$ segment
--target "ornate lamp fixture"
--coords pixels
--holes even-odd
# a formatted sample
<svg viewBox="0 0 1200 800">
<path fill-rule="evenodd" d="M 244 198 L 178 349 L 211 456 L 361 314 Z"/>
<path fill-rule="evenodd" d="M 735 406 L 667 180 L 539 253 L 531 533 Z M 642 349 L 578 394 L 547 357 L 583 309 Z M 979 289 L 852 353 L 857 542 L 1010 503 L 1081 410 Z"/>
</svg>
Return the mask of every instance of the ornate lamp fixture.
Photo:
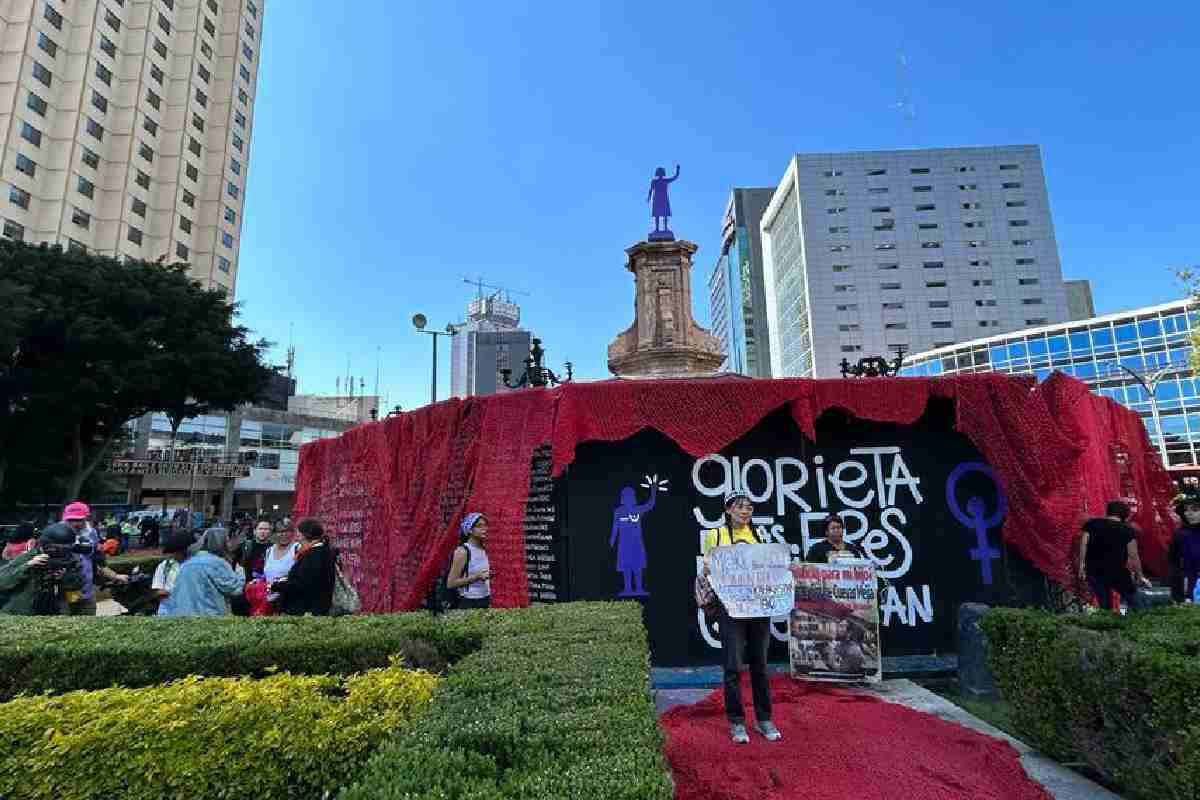
<svg viewBox="0 0 1200 800">
<path fill-rule="evenodd" d="M 847 359 L 843 358 L 840 365 L 842 377 L 893 377 L 897 375 L 903 363 L 904 350 L 897 351 L 897 356 L 890 362 L 881 357 L 876 356 L 860 359 L 856 365 L 851 365 Z"/>
<path fill-rule="evenodd" d="M 573 381 L 573 365 L 569 361 L 565 363 L 567 373 L 565 379 L 561 379 L 551 370 L 543 366 L 542 362 L 545 352 L 541 346 L 541 339 L 533 338 L 530 356 L 525 359 L 525 373 L 516 384 L 510 382 L 512 370 L 507 368 L 501 370 L 503 385 L 508 388 L 522 388 L 526 386 L 540 388 L 562 384 Z"/>
</svg>

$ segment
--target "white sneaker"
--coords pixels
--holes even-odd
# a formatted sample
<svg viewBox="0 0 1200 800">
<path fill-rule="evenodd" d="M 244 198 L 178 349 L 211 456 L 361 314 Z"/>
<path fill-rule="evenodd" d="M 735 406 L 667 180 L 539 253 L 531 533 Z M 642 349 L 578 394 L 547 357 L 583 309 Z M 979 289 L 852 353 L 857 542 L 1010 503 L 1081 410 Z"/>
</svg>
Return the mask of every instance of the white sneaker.
<svg viewBox="0 0 1200 800">
<path fill-rule="evenodd" d="M 749 737 L 745 725 L 738 723 L 731 724 L 730 730 L 732 741 L 739 744 L 744 744 L 749 743 Z"/>
<path fill-rule="evenodd" d="M 756 722 L 754 726 L 755 731 L 759 733 L 769 741 L 778 741 L 783 737 L 772 721 L 768 721 Z"/>
</svg>

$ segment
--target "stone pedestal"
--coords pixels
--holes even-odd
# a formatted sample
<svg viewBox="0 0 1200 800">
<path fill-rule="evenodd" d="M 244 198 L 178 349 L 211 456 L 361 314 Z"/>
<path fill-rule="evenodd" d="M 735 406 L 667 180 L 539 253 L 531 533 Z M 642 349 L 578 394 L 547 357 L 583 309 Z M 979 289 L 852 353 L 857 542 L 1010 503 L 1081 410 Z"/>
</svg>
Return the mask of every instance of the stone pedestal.
<svg viewBox="0 0 1200 800">
<path fill-rule="evenodd" d="M 608 346 L 609 371 L 620 377 L 681 377 L 714 374 L 725 358 L 719 341 L 693 320 L 691 308 L 691 279 L 692 257 L 699 247 L 691 241 L 643 241 L 627 249 L 627 267 L 635 276 L 635 318 L 633 324 Z"/>
</svg>

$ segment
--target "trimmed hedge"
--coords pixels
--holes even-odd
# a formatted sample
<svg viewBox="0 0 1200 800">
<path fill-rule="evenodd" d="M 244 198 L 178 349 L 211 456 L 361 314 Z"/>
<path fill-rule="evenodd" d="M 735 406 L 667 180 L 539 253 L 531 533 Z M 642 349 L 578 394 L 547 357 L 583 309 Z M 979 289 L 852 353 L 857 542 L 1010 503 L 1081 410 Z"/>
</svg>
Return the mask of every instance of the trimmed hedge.
<svg viewBox="0 0 1200 800">
<path fill-rule="evenodd" d="M 438 679 L 432 674 L 393 667 L 342 678 L 334 676 L 298 676 L 285 673 L 258 680 L 247 678 L 187 678 L 157 687 L 73 692 L 59 696 L 23 697 L 4 704 L 0 719 L 0 797 L 16 800 L 57 800 L 66 796 L 83 800 L 244 797 L 266 798 L 319 797 L 336 789 L 356 771 L 381 738 L 402 730 L 427 707 Z"/>
<path fill-rule="evenodd" d="M 649 653 L 640 605 L 632 603 L 573 603 L 507 611 L 451 613 L 442 624 L 455 637 L 482 639 L 480 649 L 457 662 L 436 693 L 431 709 L 416 725 L 379 749 L 354 783 L 343 790 L 339 800 L 475 800 L 569 798 L 603 798 L 607 800 L 669 800 L 674 795 L 648 681 Z"/>
<path fill-rule="evenodd" d="M 111 557 L 107 559 L 107 565 L 115 572 L 122 574 L 131 574 L 135 568 L 140 568 L 143 573 L 152 575 L 159 564 L 169 556 L 159 553 L 141 555 L 132 555 L 126 554 Z"/>
<path fill-rule="evenodd" d="M 485 631 L 441 624 L 430 615 L 421 613 L 343 617 L 189 618 L 131 617 L 88 618 L 0 616 L 0 701 L 22 693 L 62 692 L 118 686 L 131 687 L 149 686 L 193 675 L 262 677 L 275 670 L 304 674 L 349 674 L 388 665 L 390 656 L 399 655 L 411 666 L 437 672 L 480 645 Z"/>
<path fill-rule="evenodd" d="M 1130 614 L 1056 615 L 1034 610 L 996 609 L 986 615 L 981 624 L 988 638 L 990 662 L 1003 696 L 1011 705 L 1014 724 L 1031 743 L 1061 761 L 1083 762 L 1133 798 L 1193 800 L 1200 795 L 1200 606 L 1177 606 Z"/>
</svg>

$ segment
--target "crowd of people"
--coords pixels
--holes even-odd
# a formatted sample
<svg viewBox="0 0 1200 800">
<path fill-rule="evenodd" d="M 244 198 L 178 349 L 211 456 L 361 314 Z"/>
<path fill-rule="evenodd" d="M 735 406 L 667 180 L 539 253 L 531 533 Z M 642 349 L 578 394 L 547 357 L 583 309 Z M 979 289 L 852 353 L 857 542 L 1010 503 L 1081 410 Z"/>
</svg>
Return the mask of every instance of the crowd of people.
<svg viewBox="0 0 1200 800">
<path fill-rule="evenodd" d="M 0 561 L 0 614 L 95 616 L 98 581 L 121 587 L 130 585 L 131 577 L 109 568 L 108 558 L 124 549 L 135 534 L 160 546 L 164 557 L 148 581 L 149 611 L 160 616 L 210 616 L 232 614 L 245 616 L 330 614 L 337 577 L 337 553 L 326 539 L 324 528 L 317 519 L 304 519 L 294 526 L 289 518 L 244 520 L 229 528 L 217 524 L 193 531 L 190 518 L 172 519 L 164 526 L 157 515 L 147 515 L 140 521 L 106 518 L 98 522 L 85 502 L 68 503 L 59 521 L 39 529 L 32 523 L 19 524 L 9 536 Z"/>
</svg>

